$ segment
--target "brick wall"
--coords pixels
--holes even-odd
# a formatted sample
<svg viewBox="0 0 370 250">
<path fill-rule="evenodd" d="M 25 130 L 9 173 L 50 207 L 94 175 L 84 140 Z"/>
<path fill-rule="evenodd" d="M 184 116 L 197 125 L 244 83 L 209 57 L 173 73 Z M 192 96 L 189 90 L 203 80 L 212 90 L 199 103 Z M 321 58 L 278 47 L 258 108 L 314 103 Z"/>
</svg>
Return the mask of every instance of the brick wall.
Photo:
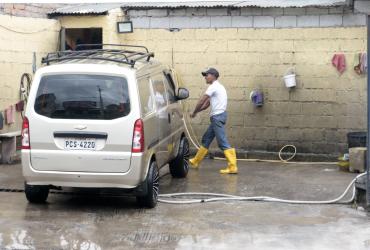
<svg viewBox="0 0 370 250">
<path fill-rule="evenodd" d="M 47 18 L 47 13 L 53 10 L 53 9 L 61 7 L 65 5 L 66 4 L 58 4 L 54 3 L 50 4 L 32 3 L 24 3 L 20 4 L 16 3 L 3 3 L 1 4 L 0 5 L 0 14 L 12 15 L 13 16 L 28 17 L 43 18 Z"/>
<path fill-rule="evenodd" d="M 48 52 L 56 50 L 57 46 L 60 27 L 59 22 L 55 20 L 36 18 L 17 17 L 8 15 L 0 15 L 0 90 L 0 111 L 16 103 L 19 99 L 19 84 L 22 73 L 30 73 L 32 76 L 32 68 L 33 52 L 36 52 L 37 66 L 40 66 L 41 57 Z M 20 115 L 16 115 L 17 120 L 15 124 L 10 126 L 5 126 L 3 130 L 0 130 L 0 133 L 7 133 L 5 132 L 20 130 L 21 124 Z"/>
</svg>

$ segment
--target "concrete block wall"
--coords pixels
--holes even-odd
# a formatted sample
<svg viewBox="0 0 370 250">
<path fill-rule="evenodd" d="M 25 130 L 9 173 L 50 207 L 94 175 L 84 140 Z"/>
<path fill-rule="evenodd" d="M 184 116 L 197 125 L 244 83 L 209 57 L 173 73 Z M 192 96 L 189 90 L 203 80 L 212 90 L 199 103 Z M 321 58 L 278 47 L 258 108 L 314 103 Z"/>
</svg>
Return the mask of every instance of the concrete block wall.
<svg viewBox="0 0 370 250">
<path fill-rule="evenodd" d="M 362 131 L 366 129 L 366 77 L 357 75 L 353 70 L 354 57 L 356 53 L 366 51 L 366 17 L 347 7 L 334 7 L 332 8 L 288 8 L 282 9 L 244 8 L 232 11 L 225 9 L 214 10 L 196 9 L 186 9 L 175 15 L 170 11 L 161 11 L 161 18 L 170 20 L 170 28 L 180 27 L 180 32 L 172 33 L 163 29 L 151 28 L 151 17 L 144 11 L 137 13 L 127 12 L 134 23 L 144 15 L 147 20 L 147 29 L 137 29 L 133 34 L 122 37 L 122 41 L 145 44 L 155 51 L 159 58 L 174 66 L 183 76 L 185 84 L 191 90 L 191 98 L 189 102 L 189 112 L 194 106 L 197 98 L 201 96 L 206 87 L 199 73 L 203 68 L 210 65 L 218 68 L 222 75 L 220 79 L 226 86 L 229 94 L 229 113 L 228 132 L 232 144 L 240 150 L 248 152 L 277 152 L 284 144 L 295 144 L 300 155 L 328 156 L 332 159 L 347 151 L 346 134 L 352 131 Z M 282 78 L 288 67 L 295 67 L 298 85 L 293 91 L 285 88 Z M 341 76 L 331 64 L 331 58 L 336 53 L 344 53 L 347 61 L 347 69 Z M 265 104 L 263 108 L 254 108 L 250 101 L 249 94 L 252 89 L 262 89 L 265 95 Z M 209 123 L 206 113 L 191 122 L 199 139 Z M 193 18 L 198 20 L 192 23 Z M 215 143 L 212 148 L 217 148 Z"/>
<path fill-rule="evenodd" d="M 33 52 L 36 52 L 37 66 L 40 66 L 41 57 L 48 52 L 56 50 L 57 46 L 60 27 L 59 22 L 55 20 L 36 18 L 17 17 L 8 15 L 0 15 L 0 66 L 0 110 L 2 111 L 10 105 L 12 105 L 19 101 L 19 84 L 22 73 L 30 73 L 32 76 L 32 68 Z M 3 133 L 20 130 L 21 124 L 21 119 L 19 114 L 16 115 L 17 120 L 15 124 L 8 126 L 4 126 L 0 133 Z"/>
<path fill-rule="evenodd" d="M 183 79 L 185 86 L 189 88 L 191 95 L 187 112 L 192 111 L 197 99 L 205 92 L 206 86 L 200 73 L 206 66 L 215 66 L 221 73 L 220 81 L 226 86 L 229 97 L 228 112 L 229 110 L 228 132 L 232 145 L 247 152 L 260 151 L 276 152 L 285 144 L 296 144 L 299 154 L 330 155 L 332 159 L 346 150 L 346 133 L 352 131 L 363 131 L 366 127 L 366 77 L 355 74 L 353 67 L 355 53 L 364 52 L 366 48 L 366 29 L 363 27 L 339 28 L 251 29 L 246 28 L 210 29 L 183 29 L 178 32 L 158 29 L 137 29 L 133 34 L 121 35 L 121 43 L 143 44 L 156 53 L 156 58 L 175 67 Z M 347 61 L 347 70 L 341 76 L 331 64 L 332 55 L 339 52 L 344 53 Z M 191 121 L 199 141 L 209 122 L 209 116 L 205 113 Z M 289 67 L 295 67 L 297 76 L 297 86 L 293 91 L 285 87 L 282 78 Z M 255 108 L 250 101 L 249 94 L 254 89 L 261 89 L 265 95 L 265 105 L 261 108 Z M 217 148 L 215 143 L 212 148 Z"/>
<path fill-rule="evenodd" d="M 128 10 L 128 16 L 133 22 L 135 28 L 207 28 L 233 28 L 238 27 L 269 28 L 322 27 L 341 27 L 362 26 L 366 25 L 366 19 L 365 15 L 355 12 L 351 7 L 343 7 L 327 7 L 317 8 L 313 7 L 301 8 L 246 8 L 236 9 L 218 8 L 214 9 L 210 8 L 191 8 L 170 10 L 166 9 L 134 10 Z"/>
</svg>

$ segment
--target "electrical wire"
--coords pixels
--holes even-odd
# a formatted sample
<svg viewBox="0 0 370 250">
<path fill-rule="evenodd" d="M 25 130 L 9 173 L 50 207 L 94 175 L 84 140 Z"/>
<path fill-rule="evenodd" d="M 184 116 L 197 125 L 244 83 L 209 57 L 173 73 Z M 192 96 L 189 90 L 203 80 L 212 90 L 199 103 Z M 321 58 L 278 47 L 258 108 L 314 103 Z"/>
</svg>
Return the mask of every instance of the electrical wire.
<svg viewBox="0 0 370 250">
<path fill-rule="evenodd" d="M 0 24 L 0 28 L 1 27 L 6 30 L 16 33 L 23 34 L 32 34 L 39 33 L 45 31 L 46 31 L 51 28 L 54 24 L 49 26 L 49 27 L 39 30 L 30 32 L 15 30 L 13 29 Z"/>
<path fill-rule="evenodd" d="M 367 174 L 366 172 L 356 176 L 349 184 L 341 195 L 334 199 L 328 200 L 317 201 L 307 200 L 290 200 L 278 198 L 267 196 L 249 196 L 251 197 L 233 195 L 214 193 L 198 193 L 196 192 L 182 193 L 160 194 L 158 201 L 162 203 L 171 204 L 188 204 L 203 203 L 225 201 L 256 201 L 273 202 L 293 204 L 346 204 L 351 203 L 355 200 L 356 190 L 354 185 L 357 179 Z M 351 198 L 349 200 L 343 201 L 342 200 L 348 193 L 352 186 L 353 186 Z M 206 198 L 193 198 L 181 200 L 178 200 L 178 197 L 187 197 L 202 196 L 208 197 Z M 214 197 L 210 199 L 209 197 Z"/>
</svg>

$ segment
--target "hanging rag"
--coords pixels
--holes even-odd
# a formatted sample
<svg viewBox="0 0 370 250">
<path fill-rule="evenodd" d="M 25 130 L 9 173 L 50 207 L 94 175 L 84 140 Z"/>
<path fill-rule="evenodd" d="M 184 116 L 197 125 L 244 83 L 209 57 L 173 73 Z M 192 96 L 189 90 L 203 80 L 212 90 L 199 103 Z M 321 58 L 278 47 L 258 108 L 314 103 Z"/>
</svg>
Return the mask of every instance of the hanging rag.
<svg viewBox="0 0 370 250">
<path fill-rule="evenodd" d="M 345 71 L 346 67 L 345 57 L 344 54 L 335 54 L 332 59 L 332 64 L 340 73 L 341 74 Z"/>
<path fill-rule="evenodd" d="M 23 101 L 19 101 L 19 102 L 15 104 L 15 107 L 17 112 L 21 112 L 24 111 L 24 101 L 22 100 Z"/>
<path fill-rule="evenodd" d="M 8 107 L 5 111 L 6 124 L 9 125 L 15 123 L 15 107 L 16 106 L 12 105 Z"/>
<path fill-rule="evenodd" d="M 0 130 L 4 129 L 3 128 L 4 122 L 4 117 L 1 111 L 0 113 Z"/>
<path fill-rule="evenodd" d="M 359 75 L 367 73 L 367 53 L 356 53 L 354 59 L 354 71 Z"/>
<path fill-rule="evenodd" d="M 361 55 L 360 53 L 356 53 L 354 57 L 354 70 L 359 76 L 361 73 Z"/>
<path fill-rule="evenodd" d="M 367 60 L 367 53 L 361 53 L 360 59 L 361 67 L 361 69 L 360 67 L 362 73 L 365 74 L 366 74 L 368 69 Z"/>
</svg>

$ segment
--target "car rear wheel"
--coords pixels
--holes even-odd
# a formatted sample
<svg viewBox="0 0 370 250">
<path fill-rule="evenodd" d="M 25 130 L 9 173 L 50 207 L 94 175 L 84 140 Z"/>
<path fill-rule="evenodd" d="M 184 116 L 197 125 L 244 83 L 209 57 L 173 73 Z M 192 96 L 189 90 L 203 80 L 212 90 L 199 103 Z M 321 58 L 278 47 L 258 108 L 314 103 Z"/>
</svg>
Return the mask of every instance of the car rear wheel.
<svg viewBox="0 0 370 250">
<path fill-rule="evenodd" d="M 188 141 L 186 137 L 183 137 L 180 142 L 179 150 L 177 155 L 175 159 L 172 160 L 169 164 L 170 172 L 172 176 L 172 177 L 179 178 L 184 178 L 187 176 L 189 169 L 189 145 Z"/>
<path fill-rule="evenodd" d="M 156 205 L 158 200 L 159 188 L 159 174 L 158 167 L 155 161 L 153 161 L 150 165 L 146 182 L 147 188 L 147 192 L 145 196 L 137 196 L 137 201 L 139 204 L 141 206 L 149 208 L 154 208 Z"/>
<path fill-rule="evenodd" d="M 49 188 L 48 186 L 34 185 L 28 185 L 26 182 L 25 184 L 25 193 L 27 200 L 31 203 L 44 203 L 47 199 L 49 192 Z"/>
</svg>

